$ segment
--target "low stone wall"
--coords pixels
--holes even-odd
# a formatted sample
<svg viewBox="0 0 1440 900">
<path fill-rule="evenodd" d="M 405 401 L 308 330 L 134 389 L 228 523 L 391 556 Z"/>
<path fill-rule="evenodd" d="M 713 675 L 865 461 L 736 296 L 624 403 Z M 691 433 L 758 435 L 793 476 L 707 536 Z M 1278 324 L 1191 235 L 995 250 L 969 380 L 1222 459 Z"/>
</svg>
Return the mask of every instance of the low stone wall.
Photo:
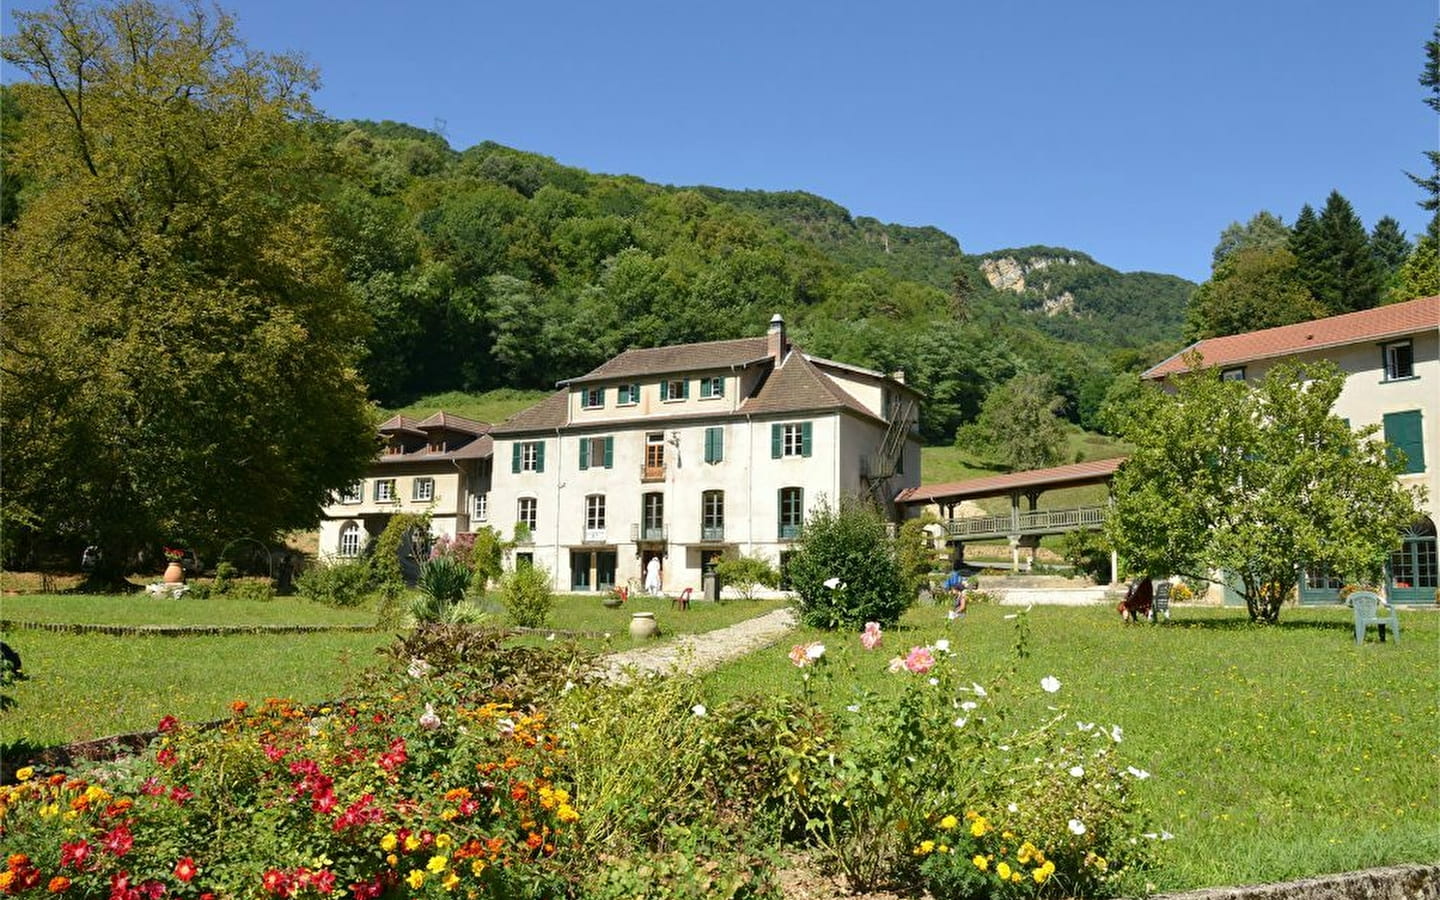
<svg viewBox="0 0 1440 900">
<path fill-rule="evenodd" d="M 1207 889 L 1193 892 L 1155 895 L 1148 900 L 1440 900 L 1440 864 L 1411 864 L 1385 867 L 1274 884 Z"/>
</svg>

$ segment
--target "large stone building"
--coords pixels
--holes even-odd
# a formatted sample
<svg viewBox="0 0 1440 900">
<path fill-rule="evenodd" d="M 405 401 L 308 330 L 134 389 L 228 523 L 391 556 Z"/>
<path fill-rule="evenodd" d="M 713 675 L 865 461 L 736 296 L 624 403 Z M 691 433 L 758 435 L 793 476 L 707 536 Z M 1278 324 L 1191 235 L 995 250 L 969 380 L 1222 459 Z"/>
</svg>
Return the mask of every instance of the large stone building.
<svg viewBox="0 0 1440 900">
<path fill-rule="evenodd" d="M 515 543 L 513 564 L 537 564 L 552 573 L 557 590 L 595 591 L 642 580 L 651 558 L 659 560 L 664 591 L 702 588 L 704 568 L 722 553 L 758 555 L 782 566 L 807 512 L 822 498 L 833 505 L 845 494 L 868 493 L 888 506 L 901 489 L 919 484 L 918 394 L 895 376 L 808 356 L 788 342 L 783 321 L 776 315 L 764 337 L 625 351 L 587 374 L 564 381 L 553 395 L 493 428 L 495 475 L 489 498 L 490 524 Z"/>
<path fill-rule="evenodd" d="M 1440 519 L 1440 295 L 1312 321 L 1199 341 L 1143 373 L 1146 379 L 1162 379 L 1188 370 L 1187 355 L 1198 352 L 1205 366 L 1220 368 L 1223 378 L 1260 379 L 1277 360 L 1293 358 L 1303 362 L 1332 361 L 1345 373 L 1346 382 L 1333 411 L 1356 428 L 1378 424 L 1384 439 L 1405 455 L 1400 482 L 1425 487 L 1428 495 L 1424 516 L 1412 525 L 1390 560 L 1387 590 L 1391 602 L 1435 604 L 1437 581 L 1436 521 Z M 1341 585 L 1332 573 L 1308 571 L 1302 583 L 1301 602 L 1333 602 Z"/>
</svg>

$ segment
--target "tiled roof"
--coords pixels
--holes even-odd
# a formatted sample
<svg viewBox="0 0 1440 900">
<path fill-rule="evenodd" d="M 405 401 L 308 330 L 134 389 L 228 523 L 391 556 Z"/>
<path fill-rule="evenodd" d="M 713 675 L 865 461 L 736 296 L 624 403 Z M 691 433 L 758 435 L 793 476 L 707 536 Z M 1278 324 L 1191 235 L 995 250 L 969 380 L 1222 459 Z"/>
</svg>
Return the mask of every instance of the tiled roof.
<svg viewBox="0 0 1440 900">
<path fill-rule="evenodd" d="M 1146 371 L 1142 378 L 1159 379 L 1189 370 L 1183 356 L 1192 351 L 1200 353 L 1206 366 L 1223 366 L 1364 342 L 1372 342 L 1440 328 L 1440 295 L 1306 322 L 1199 341 Z"/>
<path fill-rule="evenodd" d="M 533 405 L 514 414 L 492 428 L 491 434 L 497 437 L 502 437 L 508 434 L 553 429 L 565 426 L 568 421 L 569 391 L 562 389 Z"/>
<path fill-rule="evenodd" d="M 382 433 L 394 433 L 403 432 L 421 436 L 426 433 L 419 428 L 419 424 L 414 420 L 404 416 L 396 415 L 386 420 L 379 425 L 377 430 Z"/>
<path fill-rule="evenodd" d="M 491 427 L 488 423 L 484 423 L 442 411 L 438 411 L 417 423 L 415 427 L 424 430 L 435 428 L 479 435 L 487 433 Z"/>
<path fill-rule="evenodd" d="M 870 419 L 879 419 L 876 415 L 840 388 L 813 363 L 801 353 L 792 350 L 786 357 L 783 363 L 769 374 L 757 394 L 745 400 L 739 408 L 740 412 L 752 415 L 781 414 L 834 409 L 839 405 Z"/>
<path fill-rule="evenodd" d="M 1124 461 L 1125 456 L 1041 469 L 1024 471 L 933 485 L 923 485 L 903 491 L 896 498 L 898 503 L 921 503 L 1005 495 L 1015 490 L 1040 487 L 1056 488 L 1096 483 L 1108 480 Z"/>
<path fill-rule="evenodd" d="M 711 370 L 752 364 L 767 359 L 767 337 L 757 337 L 650 348 L 626 350 L 585 375 L 564 381 L 560 384 L 576 384 L 686 372 Z"/>
</svg>

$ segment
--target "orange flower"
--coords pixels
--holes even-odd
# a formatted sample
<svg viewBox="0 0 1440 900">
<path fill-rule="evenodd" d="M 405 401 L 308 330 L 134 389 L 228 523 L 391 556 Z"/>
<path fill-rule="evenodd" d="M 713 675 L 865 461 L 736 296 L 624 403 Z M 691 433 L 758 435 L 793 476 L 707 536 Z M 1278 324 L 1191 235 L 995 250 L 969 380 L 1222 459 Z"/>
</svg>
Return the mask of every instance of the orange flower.
<svg viewBox="0 0 1440 900">
<path fill-rule="evenodd" d="M 48 890 L 53 893 L 62 893 L 68 889 L 71 885 L 71 881 L 68 877 L 62 876 L 55 876 L 48 882 Z"/>
<path fill-rule="evenodd" d="M 230 705 L 232 712 L 236 715 L 242 715 L 248 708 L 248 703 L 243 700 L 235 700 Z"/>
<path fill-rule="evenodd" d="M 541 847 L 544 841 L 542 836 L 533 832 L 532 832 L 527 836 L 526 845 L 529 849 L 533 850 Z"/>
</svg>

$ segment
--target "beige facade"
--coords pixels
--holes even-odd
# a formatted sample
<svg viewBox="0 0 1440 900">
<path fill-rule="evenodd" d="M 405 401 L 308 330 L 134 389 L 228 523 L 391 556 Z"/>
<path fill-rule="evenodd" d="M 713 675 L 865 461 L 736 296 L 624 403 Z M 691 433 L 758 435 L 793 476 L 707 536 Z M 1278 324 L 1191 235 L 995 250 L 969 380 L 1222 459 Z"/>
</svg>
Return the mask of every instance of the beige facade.
<svg viewBox="0 0 1440 900">
<path fill-rule="evenodd" d="M 494 428 L 495 474 L 490 503 L 492 525 L 507 539 L 520 538 L 509 562 L 544 566 L 559 590 L 601 591 L 614 586 L 643 585 L 648 560 L 658 558 L 663 591 L 702 590 L 705 564 L 722 553 L 765 556 L 773 565 L 781 563 L 808 511 L 823 499 L 833 504 L 844 494 L 870 493 L 888 504 L 901 489 L 919 484 L 918 395 L 893 376 L 805 356 L 784 341 L 783 323 L 776 321 L 769 337 L 626 352 L 588 374 L 564 383 L 555 395 Z"/>
<path fill-rule="evenodd" d="M 359 556 L 372 538 L 379 535 L 396 513 L 429 514 L 431 537 L 452 536 L 474 530 L 486 523 L 491 468 L 489 426 L 442 412 L 419 422 L 396 416 L 379 427 L 382 449 L 368 469 L 366 475 L 336 496 L 323 508 L 319 534 L 319 556 L 326 560 L 341 560 Z"/>
</svg>

